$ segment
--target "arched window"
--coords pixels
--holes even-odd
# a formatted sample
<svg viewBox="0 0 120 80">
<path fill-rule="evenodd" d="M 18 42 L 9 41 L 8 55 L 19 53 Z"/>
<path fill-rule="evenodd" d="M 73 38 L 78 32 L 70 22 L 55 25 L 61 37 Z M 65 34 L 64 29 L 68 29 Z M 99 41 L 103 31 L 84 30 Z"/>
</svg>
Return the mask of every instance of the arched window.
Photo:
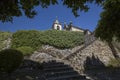
<svg viewBox="0 0 120 80">
<path fill-rule="evenodd" d="M 61 27 L 57 26 L 57 30 L 60 30 L 60 28 Z"/>
</svg>

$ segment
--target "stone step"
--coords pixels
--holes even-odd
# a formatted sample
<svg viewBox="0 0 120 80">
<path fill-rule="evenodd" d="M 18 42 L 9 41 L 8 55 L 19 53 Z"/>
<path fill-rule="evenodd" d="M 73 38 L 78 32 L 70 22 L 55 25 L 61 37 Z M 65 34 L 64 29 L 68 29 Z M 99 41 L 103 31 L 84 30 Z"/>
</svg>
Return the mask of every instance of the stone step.
<svg viewBox="0 0 120 80">
<path fill-rule="evenodd" d="M 47 78 L 46 80 L 87 80 L 85 77 L 81 76 L 79 74 L 77 75 L 67 75 L 56 77 Z"/>
<path fill-rule="evenodd" d="M 47 65 L 48 67 L 60 65 L 64 65 L 64 63 L 53 63 L 49 64 L 45 63 L 42 65 L 46 67 Z"/>
<path fill-rule="evenodd" d="M 54 74 L 63 73 L 74 72 L 73 70 L 68 70 L 70 71 L 66 71 L 58 72 L 46 72 L 45 75 Z"/>
<path fill-rule="evenodd" d="M 49 68 L 60 67 L 66 67 L 64 66 L 68 67 L 68 65 L 60 64 L 56 64 L 52 65 L 44 65 L 44 68 Z"/>
<path fill-rule="evenodd" d="M 67 75 L 77 75 L 79 74 L 75 71 L 66 71 L 68 72 L 65 71 L 61 72 L 52 72 L 48 74 L 49 73 L 45 74 L 47 78 L 50 77 L 57 77 Z"/>
<path fill-rule="evenodd" d="M 44 68 L 45 76 L 45 80 L 87 80 L 86 77 L 87 76 L 81 76 L 78 72 L 74 71 L 74 69 L 68 65 L 64 64 L 65 63 L 52 61 L 48 63 L 44 63 Z"/>
<path fill-rule="evenodd" d="M 44 69 L 45 72 L 60 72 L 58 71 L 62 72 L 60 71 L 66 71 L 73 70 L 73 68 L 69 67 L 56 67 L 58 68 L 55 67 L 51 69 L 47 68 L 49 69 Z"/>
<path fill-rule="evenodd" d="M 63 73 L 67 72 L 65 73 L 69 72 L 73 72 L 72 68 L 71 70 L 66 70 L 56 71 L 52 72 L 54 71 L 49 72 L 51 71 L 47 72 L 45 72 L 45 75 L 53 74 L 54 72 L 54 74 L 57 73 Z"/>
<path fill-rule="evenodd" d="M 50 61 L 48 62 L 43 62 L 43 64 L 49 64 L 47 65 L 52 64 L 63 64 L 65 63 L 61 62 Z"/>
</svg>

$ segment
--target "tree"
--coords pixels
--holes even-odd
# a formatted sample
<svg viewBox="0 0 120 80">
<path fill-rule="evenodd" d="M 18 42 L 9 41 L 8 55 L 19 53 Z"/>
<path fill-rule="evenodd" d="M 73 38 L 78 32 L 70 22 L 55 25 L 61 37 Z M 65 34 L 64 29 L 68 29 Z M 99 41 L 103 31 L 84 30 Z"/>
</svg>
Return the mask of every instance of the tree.
<svg viewBox="0 0 120 80">
<path fill-rule="evenodd" d="M 58 4 L 58 1 L 60 0 L 0 0 L 0 21 L 5 22 L 11 21 L 12 22 L 14 17 L 19 17 L 23 15 L 23 14 L 30 18 L 33 18 L 36 14 L 36 10 L 35 12 L 34 7 L 39 6 L 42 8 L 47 8 L 48 6 Z M 89 8 L 87 4 L 85 3 L 90 3 L 95 2 L 97 4 L 101 4 L 103 0 L 62 0 L 64 6 L 65 6 L 72 9 L 73 14 L 76 16 L 78 16 L 77 12 L 78 10 L 82 11 L 86 11 L 84 12 L 88 11 Z"/>
<path fill-rule="evenodd" d="M 120 41 L 120 0 L 106 0 L 103 5 L 103 9 L 105 10 L 101 13 L 101 18 L 98 23 L 98 25 L 95 32 L 96 36 L 97 37 L 99 37 L 103 40 L 107 40 L 105 41 L 110 42 L 114 39 L 112 38 L 116 38 L 116 40 Z"/>
<path fill-rule="evenodd" d="M 101 18 L 98 23 L 98 25 L 95 31 L 95 35 L 96 37 L 100 37 L 101 39 L 107 41 L 115 58 L 119 58 L 119 57 L 115 48 L 113 44 L 114 39 L 115 40 L 120 41 L 120 0 L 106 0 L 103 5 L 103 7 L 104 11 L 102 12 L 100 18 L 101 16 Z"/>
</svg>

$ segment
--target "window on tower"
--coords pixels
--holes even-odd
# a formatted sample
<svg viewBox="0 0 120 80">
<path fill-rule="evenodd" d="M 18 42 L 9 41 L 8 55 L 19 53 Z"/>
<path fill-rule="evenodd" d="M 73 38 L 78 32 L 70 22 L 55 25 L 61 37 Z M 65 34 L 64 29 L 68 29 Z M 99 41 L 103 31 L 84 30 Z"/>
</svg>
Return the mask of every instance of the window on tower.
<svg viewBox="0 0 120 80">
<path fill-rule="evenodd" d="M 57 30 L 60 30 L 60 28 L 61 27 L 57 26 Z"/>
</svg>

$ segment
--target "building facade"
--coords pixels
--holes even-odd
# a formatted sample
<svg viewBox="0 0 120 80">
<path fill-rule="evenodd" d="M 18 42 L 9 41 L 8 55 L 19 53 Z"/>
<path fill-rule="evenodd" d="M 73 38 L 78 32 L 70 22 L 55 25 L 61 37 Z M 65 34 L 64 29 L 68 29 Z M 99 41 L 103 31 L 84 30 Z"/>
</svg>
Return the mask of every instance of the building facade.
<svg viewBox="0 0 120 80">
<path fill-rule="evenodd" d="M 57 30 L 72 31 L 77 31 L 84 32 L 85 30 L 76 26 L 72 25 L 72 22 L 71 22 L 67 25 L 65 22 L 63 27 L 62 29 L 62 25 L 58 20 L 57 18 L 53 23 L 52 28 L 52 29 Z"/>
<path fill-rule="evenodd" d="M 62 30 L 62 26 L 60 22 L 59 24 L 59 21 L 56 19 L 53 24 L 52 27 L 52 29 L 57 30 Z"/>
</svg>

